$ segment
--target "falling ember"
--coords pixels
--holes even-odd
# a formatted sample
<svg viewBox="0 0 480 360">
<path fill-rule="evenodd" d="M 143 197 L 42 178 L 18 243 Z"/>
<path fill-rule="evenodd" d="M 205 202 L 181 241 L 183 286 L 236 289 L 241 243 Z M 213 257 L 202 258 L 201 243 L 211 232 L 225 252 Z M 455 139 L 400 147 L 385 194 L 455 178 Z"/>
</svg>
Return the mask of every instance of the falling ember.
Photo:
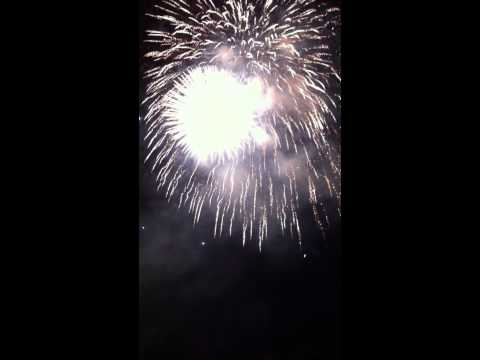
<svg viewBox="0 0 480 360">
<path fill-rule="evenodd" d="M 301 221 L 298 213 L 304 202 L 310 203 L 315 220 L 323 231 L 328 225 L 324 202 L 331 198 L 340 213 L 340 79 L 335 41 L 340 24 L 339 10 L 312 0 L 279 0 L 198 1 L 168 0 L 156 7 L 160 14 L 151 16 L 161 21 L 161 30 L 150 30 L 148 40 L 154 48 L 145 55 L 153 62 L 146 74 L 148 82 L 145 95 L 147 133 L 145 139 L 149 149 L 146 158 L 155 172 L 158 186 L 168 199 L 187 209 L 196 224 L 202 214 L 213 214 L 213 236 L 231 235 L 237 229 L 242 232 L 243 243 L 257 236 L 259 249 L 270 232 L 269 226 L 277 224 L 284 235 L 289 233 L 301 243 Z"/>
</svg>

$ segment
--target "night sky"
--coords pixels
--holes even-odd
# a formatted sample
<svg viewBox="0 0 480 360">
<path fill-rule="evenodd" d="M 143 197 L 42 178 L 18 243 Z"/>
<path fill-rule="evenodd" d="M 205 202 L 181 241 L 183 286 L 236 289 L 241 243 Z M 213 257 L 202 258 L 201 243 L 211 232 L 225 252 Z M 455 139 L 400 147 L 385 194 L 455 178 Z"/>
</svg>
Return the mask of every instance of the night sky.
<svg viewBox="0 0 480 360">
<path fill-rule="evenodd" d="M 191 217 L 184 210 L 166 202 L 156 190 L 153 176 L 141 164 L 140 216 L 140 349 L 143 360 L 162 355 L 172 358 L 198 358 L 203 359 L 222 358 L 229 359 L 249 357 L 255 359 L 313 359 L 318 357 L 335 358 L 338 341 L 338 297 L 339 281 L 338 276 L 340 235 L 338 223 L 323 240 L 319 230 L 312 226 L 305 230 L 303 252 L 295 241 L 278 236 L 266 239 L 261 254 L 255 241 L 248 242 L 243 248 L 241 235 L 212 239 L 212 219 L 204 218 L 194 230 Z M 304 217 L 311 216 L 311 209 L 306 207 Z"/>
<path fill-rule="evenodd" d="M 475 180 L 476 141 L 469 141 L 477 132 L 463 130 L 475 117 L 465 111 L 472 82 L 470 65 L 474 31 L 476 12 L 457 6 L 426 3 L 350 1 L 342 6 L 342 220 L 333 216 L 333 204 L 325 204 L 334 221 L 324 239 L 313 223 L 310 207 L 303 208 L 299 216 L 303 222 L 303 248 L 297 242 L 269 233 L 260 254 L 256 242 L 248 242 L 244 248 L 238 234 L 212 240 L 213 220 L 205 216 L 194 230 L 191 217 L 164 200 L 144 159 L 143 126 L 138 117 L 139 103 L 144 93 L 143 70 L 145 14 L 155 1 L 135 2 L 55 3 L 17 4 L 19 8 L 4 11 L 8 18 L 4 54 L 6 75 L 14 79 L 7 86 L 3 138 L 9 145 L 4 153 L 4 208 L 2 318 L 5 358 L 90 359 L 295 359 L 478 359 L 477 312 L 478 264 Z"/>
<path fill-rule="evenodd" d="M 294 239 L 273 232 L 265 241 L 260 254 L 256 241 L 248 241 L 243 248 L 241 234 L 235 233 L 230 237 L 212 238 L 213 217 L 202 216 L 200 223 L 193 229 L 191 216 L 174 204 L 168 203 L 156 188 L 155 179 L 150 170 L 151 164 L 144 164 L 145 148 L 142 141 L 145 131 L 140 123 L 139 175 L 140 179 L 139 224 L 140 303 L 139 308 L 141 359 L 334 359 L 339 357 L 339 292 L 340 224 L 333 205 L 326 204 L 332 223 L 324 238 L 313 222 L 311 207 L 306 205 L 300 212 L 303 223 L 303 245 L 301 249 Z M 140 21 L 140 40 L 144 29 L 159 24 L 145 18 Z M 151 9 L 151 1 L 147 1 L 144 9 Z M 144 52 L 144 46 L 140 41 L 140 57 Z M 145 69 L 141 59 L 140 75 Z M 145 84 L 140 80 L 140 93 Z"/>
</svg>

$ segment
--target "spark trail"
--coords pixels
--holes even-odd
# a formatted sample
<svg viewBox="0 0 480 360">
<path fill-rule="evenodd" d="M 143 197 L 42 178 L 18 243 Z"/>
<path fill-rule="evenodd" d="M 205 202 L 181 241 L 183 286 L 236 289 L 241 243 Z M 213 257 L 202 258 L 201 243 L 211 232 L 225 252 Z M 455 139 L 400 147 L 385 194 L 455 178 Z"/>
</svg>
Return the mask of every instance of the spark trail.
<svg viewBox="0 0 480 360">
<path fill-rule="evenodd" d="M 166 196 L 191 212 L 195 224 L 204 213 L 215 214 L 213 236 L 231 235 L 237 225 L 243 235 L 243 243 L 256 237 L 260 248 L 272 225 L 277 225 L 283 234 L 289 234 L 301 243 L 302 237 L 299 213 L 304 202 L 310 203 L 315 220 L 323 231 L 330 224 L 324 204 L 326 199 L 333 199 L 340 217 L 340 83 L 338 34 L 340 27 L 340 10 L 315 0 L 256 1 L 252 0 L 224 1 L 202 0 L 192 1 L 168 0 L 155 7 L 158 14 L 147 14 L 159 21 L 157 29 L 146 32 L 152 49 L 145 56 L 152 63 L 145 75 L 148 82 L 145 95 L 147 133 L 145 139 L 149 149 L 146 158 L 155 172 L 158 187 Z"/>
</svg>

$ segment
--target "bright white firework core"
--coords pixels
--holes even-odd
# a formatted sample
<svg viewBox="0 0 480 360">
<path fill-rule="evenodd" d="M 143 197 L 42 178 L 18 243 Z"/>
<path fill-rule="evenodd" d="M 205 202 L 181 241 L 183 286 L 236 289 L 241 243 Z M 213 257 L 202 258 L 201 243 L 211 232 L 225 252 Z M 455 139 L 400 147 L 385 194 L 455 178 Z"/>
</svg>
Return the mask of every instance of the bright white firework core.
<svg viewBox="0 0 480 360">
<path fill-rule="evenodd" d="M 235 156 L 246 143 L 253 140 L 258 144 L 263 144 L 269 139 L 265 130 L 261 128 L 257 122 L 260 115 L 270 107 L 270 101 L 263 90 L 260 80 L 254 79 L 243 83 L 235 78 L 232 73 L 212 67 L 205 67 L 193 70 L 177 81 L 173 90 L 167 95 L 165 115 L 167 121 L 170 134 L 186 152 L 201 161 L 206 161 L 210 159 L 223 159 Z"/>
</svg>

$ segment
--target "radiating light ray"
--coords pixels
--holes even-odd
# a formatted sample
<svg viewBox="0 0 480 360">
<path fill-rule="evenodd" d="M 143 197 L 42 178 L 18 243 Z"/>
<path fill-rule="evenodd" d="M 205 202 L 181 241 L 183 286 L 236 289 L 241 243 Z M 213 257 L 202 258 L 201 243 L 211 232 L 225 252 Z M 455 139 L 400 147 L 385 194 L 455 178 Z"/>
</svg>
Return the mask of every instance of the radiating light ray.
<svg viewBox="0 0 480 360">
<path fill-rule="evenodd" d="M 314 0 L 217 0 L 168 0 L 155 7 L 159 14 L 147 14 L 160 21 L 158 28 L 148 31 L 148 37 L 153 49 L 145 55 L 153 64 L 145 73 L 148 83 L 143 103 L 146 107 L 145 121 L 147 125 L 146 140 L 148 147 L 146 160 L 152 163 L 158 185 L 169 201 L 174 200 L 192 214 L 194 224 L 198 223 L 201 215 L 215 217 L 213 236 L 232 235 L 237 224 L 244 243 L 255 235 L 260 249 L 264 240 L 272 233 L 267 227 L 277 223 L 282 234 L 289 233 L 301 243 L 301 228 L 299 211 L 304 201 L 311 204 L 314 219 L 323 231 L 330 225 L 324 202 L 332 199 L 340 215 L 340 76 L 336 40 L 340 25 L 339 9 Z"/>
</svg>

